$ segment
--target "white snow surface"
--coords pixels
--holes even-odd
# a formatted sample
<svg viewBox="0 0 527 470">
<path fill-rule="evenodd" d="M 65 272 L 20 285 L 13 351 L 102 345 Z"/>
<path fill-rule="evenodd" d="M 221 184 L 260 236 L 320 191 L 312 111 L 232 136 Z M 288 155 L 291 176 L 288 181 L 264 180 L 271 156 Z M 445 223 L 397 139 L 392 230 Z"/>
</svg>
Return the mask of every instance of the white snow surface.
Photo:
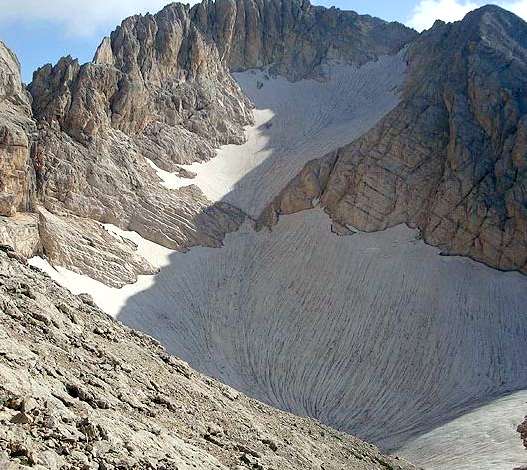
<svg viewBox="0 0 527 470">
<path fill-rule="evenodd" d="M 158 167 L 152 160 L 146 159 L 148 164 L 154 169 L 157 175 L 161 179 L 162 183 L 161 184 L 168 189 L 178 189 L 182 187 L 187 186 L 192 184 L 192 180 L 187 178 L 178 177 L 176 173 L 171 173 Z"/>
<path fill-rule="evenodd" d="M 61 266 L 53 266 L 46 260 L 40 257 L 34 257 L 28 261 L 33 266 L 40 268 L 61 285 L 67 288 L 74 294 L 89 293 L 100 308 L 113 317 L 117 317 L 131 297 L 152 287 L 156 280 L 155 276 L 147 275 L 140 275 L 136 283 L 127 285 L 121 288 L 113 288 L 87 276 L 79 274 Z M 138 253 L 148 260 L 156 267 L 163 268 L 170 264 L 170 255 L 175 252 L 145 239 L 135 232 L 125 231 L 111 224 L 105 224 L 104 227 L 112 234 L 117 237 L 124 237 L 134 242 L 138 248 Z"/>
<path fill-rule="evenodd" d="M 527 277 L 514 273 L 499 272 L 465 258 L 439 256 L 439 250 L 417 239 L 417 233 L 402 225 L 377 233 L 339 237 L 331 233 L 329 218 L 317 209 L 285 217 L 270 231 L 255 232 L 249 221 L 238 232 L 227 235 L 223 248 L 195 248 L 187 253 L 172 252 L 140 238 L 137 234 L 106 228 L 137 243 L 141 254 L 163 269 L 157 276 L 141 276 L 137 283 L 117 290 L 36 259 L 31 261 L 74 292 L 88 291 L 105 311 L 127 324 L 157 337 L 175 354 L 189 361 L 192 366 L 268 403 L 299 414 L 308 415 L 393 450 L 428 469 L 508 470 L 527 461 L 519 435 L 513 431 L 527 411 L 527 366 L 524 341 L 527 336 Z M 387 58 L 359 69 L 334 67 L 329 82 L 304 81 L 293 84 L 279 78 L 266 79 L 264 72 L 246 72 L 235 77 L 256 105 L 256 125 L 247 130 L 248 142 L 243 146 L 223 146 L 215 160 L 186 167 L 199 174 L 193 181 L 211 199 L 231 202 L 255 217 L 308 161 L 352 140 L 370 127 L 397 103 L 396 91 L 405 73 L 401 57 Z M 175 175 L 160 175 L 167 185 L 179 185 Z"/>
<path fill-rule="evenodd" d="M 527 462 L 526 450 L 518 441 L 517 425 L 525 418 L 527 406 L 527 391 L 521 391 L 481 406 L 475 410 L 466 414 L 406 443 L 398 452 L 412 462 L 418 462 L 429 470 L 467 470 L 491 468 L 497 470 L 511 470 Z"/>
<path fill-rule="evenodd" d="M 247 142 L 243 145 L 224 145 L 218 152 L 217 157 L 207 162 L 182 166 L 198 174 L 191 182 L 200 187 L 208 198 L 215 201 L 222 200 L 233 204 L 256 218 L 272 200 L 303 167 L 308 162 L 352 141 L 372 127 L 399 102 L 397 92 L 404 80 L 405 64 L 401 55 L 387 56 L 358 68 L 354 66 L 335 64 L 327 68 L 328 81 L 305 80 L 293 83 L 281 77 L 270 78 L 263 71 L 251 71 L 233 74 L 242 89 L 255 105 L 255 126 L 247 128 Z"/>
</svg>

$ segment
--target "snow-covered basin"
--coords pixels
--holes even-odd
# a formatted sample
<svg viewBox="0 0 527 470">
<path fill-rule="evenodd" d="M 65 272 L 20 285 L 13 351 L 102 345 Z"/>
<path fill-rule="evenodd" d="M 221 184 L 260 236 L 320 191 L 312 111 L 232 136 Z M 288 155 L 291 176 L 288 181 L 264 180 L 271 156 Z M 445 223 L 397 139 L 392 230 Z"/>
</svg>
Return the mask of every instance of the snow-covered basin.
<svg viewBox="0 0 527 470">
<path fill-rule="evenodd" d="M 485 469 L 511 470 L 527 463 L 527 452 L 523 446 L 516 431 L 518 423 L 522 422 L 527 412 L 527 391 L 520 391 L 490 402 L 406 443 L 398 452 L 412 462 L 416 462 L 428 469 L 439 470 L 462 470 Z"/>
<path fill-rule="evenodd" d="M 62 283 L 78 292 L 89 290 L 101 307 L 124 322 L 159 338 L 172 352 L 190 361 L 195 367 L 269 403 L 300 414 L 309 415 L 393 449 L 410 460 L 431 469 L 509 469 L 525 461 L 523 447 L 515 428 L 527 412 L 527 392 L 511 394 L 507 391 L 525 387 L 525 354 L 527 287 L 524 277 L 514 273 L 501 273 L 464 258 L 438 256 L 438 250 L 416 239 L 416 232 L 402 226 L 377 233 L 338 237 L 330 233 L 330 222 L 322 212 L 314 210 L 283 218 L 273 232 L 255 232 L 250 225 L 228 236 L 222 249 L 196 248 L 187 253 L 163 253 L 157 258 L 165 267 L 158 276 L 144 276 L 137 284 L 116 290 L 61 269 Z M 152 255 L 147 242 L 139 248 L 144 256 Z"/>
<path fill-rule="evenodd" d="M 308 162 L 352 141 L 374 125 L 399 102 L 398 92 L 404 80 L 405 64 L 402 55 L 384 57 L 360 67 L 335 64 L 327 68 L 327 81 L 307 80 L 292 83 L 281 77 L 272 78 L 262 71 L 251 71 L 233 74 L 242 88 L 255 105 L 254 116 L 256 125 L 246 128 L 247 142 L 243 145 L 226 145 L 218 150 L 217 157 L 207 162 L 182 166 L 198 175 L 191 180 L 168 175 L 157 169 L 166 186 L 174 188 L 187 184 L 197 184 L 210 200 L 229 202 L 256 218 L 266 206 Z"/>
<path fill-rule="evenodd" d="M 196 248 L 187 253 L 175 253 L 142 239 L 136 234 L 107 228 L 136 242 L 142 255 L 164 269 L 157 276 L 141 276 L 136 284 L 116 290 L 38 259 L 31 260 L 75 292 L 89 292 L 104 310 L 126 323 L 156 336 L 174 353 L 188 360 L 193 366 L 275 406 L 315 418 L 400 452 L 416 463 L 432 469 L 508 469 L 524 462 L 521 441 L 514 429 L 527 409 L 521 389 L 527 389 L 527 357 L 524 353 L 527 334 L 527 278 L 515 273 L 501 273 L 462 257 L 440 257 L 437 249 L 427 246 L 408 227 L 394 227 L 383 232 L 341 238 L 331 233 L 329 220 L 322 211 L 314 210 L 282 218 L 273 231 L 255 232 L 249 222 L 227 238 L 222 249 Z M 360 69 L 333 67 L 329 82 L 304 81 L 292 84 L 280 78 L 267 78 L 263 72 L 237 74 L 237 79 L 256 105 L 256 126 L 247 129 L 248 142 L 241 146 L 224 146 L 212 161 L 187 167 L 198 174 L 193 181 L 157 171 L 168 188 L 196 183 L 211 200 L 227 200 L 255 216 L 305 163 L 360 135 L 397 104 L 397 90 L 405 73 L 401 59 L 389 57 Z"/>
</svg>

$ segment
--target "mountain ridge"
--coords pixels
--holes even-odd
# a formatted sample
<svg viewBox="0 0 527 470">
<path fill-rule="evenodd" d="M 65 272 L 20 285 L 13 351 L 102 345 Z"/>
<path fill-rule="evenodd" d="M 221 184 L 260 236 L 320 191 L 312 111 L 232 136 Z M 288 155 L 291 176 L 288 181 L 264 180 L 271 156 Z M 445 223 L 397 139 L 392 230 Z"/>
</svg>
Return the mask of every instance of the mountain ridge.
<svg viewBox="0 0 527 470">
<path fill-rule="evenodd" d="M 499 8 L 488 7 L 473 12 L 460 22 L 449 24 L 439 23 L 421 35 L 408 49 L 409 67 L 401 103 L 363 137 L 327 157 L 324 163 L 311 162 L 260 218 L 261 225 L 272 225 L 281 212 L 288 213 L 311 207 L 313 200 L 320 198 L 322 205 L 337 223 L 368 231 L 379 230 L 402 223 L 421 229 L 425 241 L 442 249 L 446 254 L 465 255 L 499 269 L 527 271 L 527 241 L 525 237 L 525 153 L 525 97 L 523 93 L 527 35 L 527 25 L 517 17 Z M 322 166 L 331 166 L 331 174 L 313 186 L 310 182 Z M 505 68 L 497 66 L 506 60 L 509 50 L 517 54 Z M 493 47 L 492 38 L 495 42 L 508 41 L 509 47 Z M 519 28 L 518 37 L 503 30 L 504 22 L 511 31 Z"/>
<path fill-rule="evenodd" d="M 229 53 L 233 61 L 247 67 L 268 64 L 283 57 L 275 73 L 290 72 L 290 79 L 319 74 L 318 66 L 335 50 L 341 51 L 345 60 L 361 62 L 398 48 L 415 33 L 406 28 L 350 13 L 315 8 L 295 0 L 269 0 L 254 2 L 221 0 L 200 4 L 190 9 L 180 4 L 171 4 L 155 15 L 134 16 L 124 20 L 109 39 L 104 39 L 95 55 L 95 62 L 81 65 L 72 57 L 64 57 L 54 66 L 48 64 L 37 70 L 28 89 L 32 96 L 32 115 L 39 129 L 27 161 L 34 168 L 35 176 L 20 193 L 32 194 L 32 206 L 42 205 L 47 211 L 65 219 L 65 224 L 47 224 L 54 227 L 68 227 L 68 218 L 79 217 L 116 225 L 123 229 L 136 231 L 145 238 L 173 249 L 185 250 L 196 245 L 219 246 L 226 233 L 237 229 L 245 217 L 236 207 L 208 201 L 194 185 L 168 192 L 158 185 L 158 178 L 149 161 L 163 170 L 187 175 L 179 165 L 214 158 L 216 147 L 227 144 L 241 144 L 244 140 L 244 127 L 252 123 L 251 105 L 227 71 L 225 50 L 219 50 L 217 44 L 227 46 L 220 32 L 230 27 L 237 38 L 246 37 L 241 47 L 234 41 Z M 39 248 L 51 261 L 82 273 L 83 258 L 90 249 L 89 244 L 75 244 L 78 249 L 57 251 L 49 241 L 54 236 L 72 240 L 78 227 L 93 227 L 89 220 L 68 233 L 42 237 Z M 103 256 L 96 255 L 93 262 L 96 267 L 90 271 L 96 279 L 109 282 L 104 263 L 115 256 L 102 245 L 96 244 Z M 300 39 L 313 27 L 318 28 L 320 38 L 325 35 L 329 40 L 309 46 L 314 39 Z M 261 26 L 276 21 L 276 37 L 266 41 Z M 208 21 L 207 7 L 211 16 L 226 26 L 216 31 Z M 251 17 L 259 24 L 252 37 L 245 30 Z M 133 270 L 120 281 L 113 279 L 112 283 L 123 284 L 136 279 Z M 244 62 L 248 51 L 256 52 L 260 62 Z M 332 20 L 348 28 L 334 35 Z M 121 248 L 116 250 L 133 265 L 131 255 Z M 299 14 L 299 29 L 287 34 Z M 309 44 L 307 48 L 293 49 L 296 42 Z M 290 45 L 283 50 L 282 41 L 287 39 Z M 337 49 L 330 44 L 340 37 Z M 38 215 L 44 224 L 45 210 Z M 35 186 L 35 191 L 28 192 L 28 186 Z M 291 54 L 283 51 L 293 46 Z M 388 48 L 387 41 L 395 43 Z"/>
<path fill-rule="evenodd" d="M 27 90 L 21 85 L 18 62 L 4 44 L 0 46 L 0 234 L 0 251 L 0 310 L 10 331 L 0 332 L 0 371 L 12 385 L 18 373 L 46 379 L 37 413 L 26 413 L 23 389 L 9 391 L 0 411 L 0 419 L 19 421 L 13 432 L 0 433 L 0 459 L 40 462 L 22 442 L 27 440 L 54 459 L 99 461 L 119 469 L 119 458 L 138 463 L 137 446 L 163 468 L 171 467 L 147 445 L 155 436 L 133 443 L 117 440 L 116 455 L 91 454 L 78 432 L 99 443 L 105 433 L 81 414 L 117 420 L 116 434 L 132 432 L 127 420 L 139 412 L 141 434 L 154 422 L 145 410 L 149 401 L 172 412 L 178 407 L 158 389 L 147 384 L 138 400 L 113 395 L 114 372 L 131 381 L 128 356 L 119 363 L 99 361 L 117 342 L 154 357 L 140 372 L 159 367 L 156 344 L 144 339 L 138 347 L 129 337 L 140 336 L 105 318 L 88 296 L 74 297 L 34 269 L 25 267 L 25 258 L 38 256 L 55 276 L 54 265 L 77 273 L 84 290 L 99 289 L 124 302 L 117 314 L 126 323 L 151 333 L 191 363 L 226 382 L 282 408 L 320 418 L 392 448 L 474 406 L 526 385 L 521 348 L 526 324 L 521 314 L 527 255 L 527 24 L 501 8 L 483 6 L 452 25 L 440 22 L 420 35 L 402 25 L 297 0 L 207 0 L 193 7 L 172 3 L 156 14 L 128 17 L 98 48 L 91 63 L 82 64 L 68 56 L 37 70 Z M 265 436 L 256 450 L 218 429 L 198 429 L 186 421 L 178 431 L 197 442 L 198 452 L 170 439 L 168 452 L 178 458 L 260 469 L 288 464 Z M 361 456 L 334 443 L 320 447 L 317 432 L 308 424 L 309 447 L 294 447 L 297 468 L 324 464 L 324 448 L 333 459 L 358 459 L 357 468 L 406 466 L 368 451 Z M 39 434 L 45 427 L 38 416 L 46 400 L 56 403 L 54 392 L 62 397 L 69 431 L 78 437 L 63 453 L 26 434 L 34 422 Z M 142 291 L 140 276 L 158 273 L 157 257 L 141 245 L 146 240 L 166 248 L 164 270 Z M 177 359 L 163 359 L 186 379 L 197 374 Z M 223 398 L 205 386 L 206 406 L 225 406 Z M 234 415 L 248 411 L 241 406 L 220 427 L 240 429 Z M 34 370 L 24 369 L 17 347 L 39 366 Z M 42 363 L 50 356 L 61 363 L 50 373 Z M 438 253 L 471 258 L 494 269 L 467 260 L 439 258 Z M 100 366 L 103 380 L 90 380 L 89 375 Z M 99 390 L 114 396 L 100 402 Z M 169 393 L 190 392 L 185 386 Z"/>
</svg>

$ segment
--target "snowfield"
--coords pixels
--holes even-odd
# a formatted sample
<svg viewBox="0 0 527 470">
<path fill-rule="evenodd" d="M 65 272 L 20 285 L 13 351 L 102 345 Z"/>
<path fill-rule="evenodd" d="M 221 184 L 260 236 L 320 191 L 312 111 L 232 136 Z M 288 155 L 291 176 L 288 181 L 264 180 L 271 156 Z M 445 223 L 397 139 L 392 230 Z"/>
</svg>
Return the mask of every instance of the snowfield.
<svg viewBox="0 0 527 470">
<path fill-rule="evenodd" d="M 419 240 L 416 232 L 402 225 L 376 233 L 339 237 L 331 232 L 331 221 L 320 209 L 283 217 L 272 231 L 255 232 L 249 219 L 238 232 L 228 235 L 222 249 L 196 248 L 187 253 L 174 253 L 130 233 L 107 228 L 135 240 L 142 255 L 164 269 L 156 276 L 142 276 L 136 284 L 116 290 L 36 259 L 32 261 L 74 292 L 88 291 L 102 308 L 125 323 L 153 335 L 192 366 L 270 404 L 295 413 L 310 416 L 394 451 L 429 469 L 508 470 L 527 461 L 516 427 L 527 411 L 527 363 L 527 278 L 516 273 L 502 273 L 465 258 L 439 256 L 439 251 Z M 226 200 L 255 218 L 306 162 L 360 136 L 396 105 L 405 70 L 403 56 L 393 56 L 358 68 L 338 66 L 328 68 L 328 81 L 305 80 L 294 84 L 256 71 L 236 75 L 237 80 L 255 104 L 256 126 L 247 129 L 247 144 L 220 148 L 217 159 L 185 167 L 197 173 L 196 179 L 179 181 L 176 176 L 159 172 L 166 185 L 197 184 L 211 200 Z"/>
</svg>

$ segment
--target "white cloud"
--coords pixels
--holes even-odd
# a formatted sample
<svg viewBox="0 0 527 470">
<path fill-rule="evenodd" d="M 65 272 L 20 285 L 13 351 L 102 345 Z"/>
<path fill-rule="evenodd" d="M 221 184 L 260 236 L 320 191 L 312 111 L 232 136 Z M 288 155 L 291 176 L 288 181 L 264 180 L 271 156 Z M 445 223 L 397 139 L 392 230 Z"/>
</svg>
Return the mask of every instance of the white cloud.
<svg viewBox="0 0 527 470">
<path fill-rule="evenodd" d="M 527 20 L 527 0 L 519 0 L 511 3 L 511 2 L 503 4 L 502 6 L 507 9 L 524 19 Z"/>
<path fill-rule="evenodd" d="M 440 19 L 449 22 L 458 20 L 464 17 L 470 11 L 478 7 L 479 5 L 470 1 L 446 0 L 421 0 L 414 9 L 411 18 L 407 21 L 407 25 L 419 31 L 430 28 L 436 19 Z"/>
<path fill-rule="evenodd" d="M 63 29 L 68 34 L 80 36 L 91 36 L 99 33 L 101 29 L 110 28 L 118 24 L 126 17 L 134 14 L 150 12 L 155 13 L 171 1 L 169 0 L 0 0 L 0 22 L 22 22 L 43 21 L 52 23 Z M 189 1 L 190 4 L 196 1 Z"/>
<path fill-rule="evenodd" d="M 407 25 L 419 31 L 430 28 L 433 24 L 435 20 L 439 19 L 448 22 L 456 21 L 461 19 L 469 12 L 485 4 L 482 2 L 476 2 L 469 0 L 420 0 L 418 4 L 414 7 L 411 17 L 407 20 Z M 493 3 L 513 12 L 522 18 L 527 19 L 527 0 L 514 0 L 509 2 L 498 1 Z"/>
</svg>

